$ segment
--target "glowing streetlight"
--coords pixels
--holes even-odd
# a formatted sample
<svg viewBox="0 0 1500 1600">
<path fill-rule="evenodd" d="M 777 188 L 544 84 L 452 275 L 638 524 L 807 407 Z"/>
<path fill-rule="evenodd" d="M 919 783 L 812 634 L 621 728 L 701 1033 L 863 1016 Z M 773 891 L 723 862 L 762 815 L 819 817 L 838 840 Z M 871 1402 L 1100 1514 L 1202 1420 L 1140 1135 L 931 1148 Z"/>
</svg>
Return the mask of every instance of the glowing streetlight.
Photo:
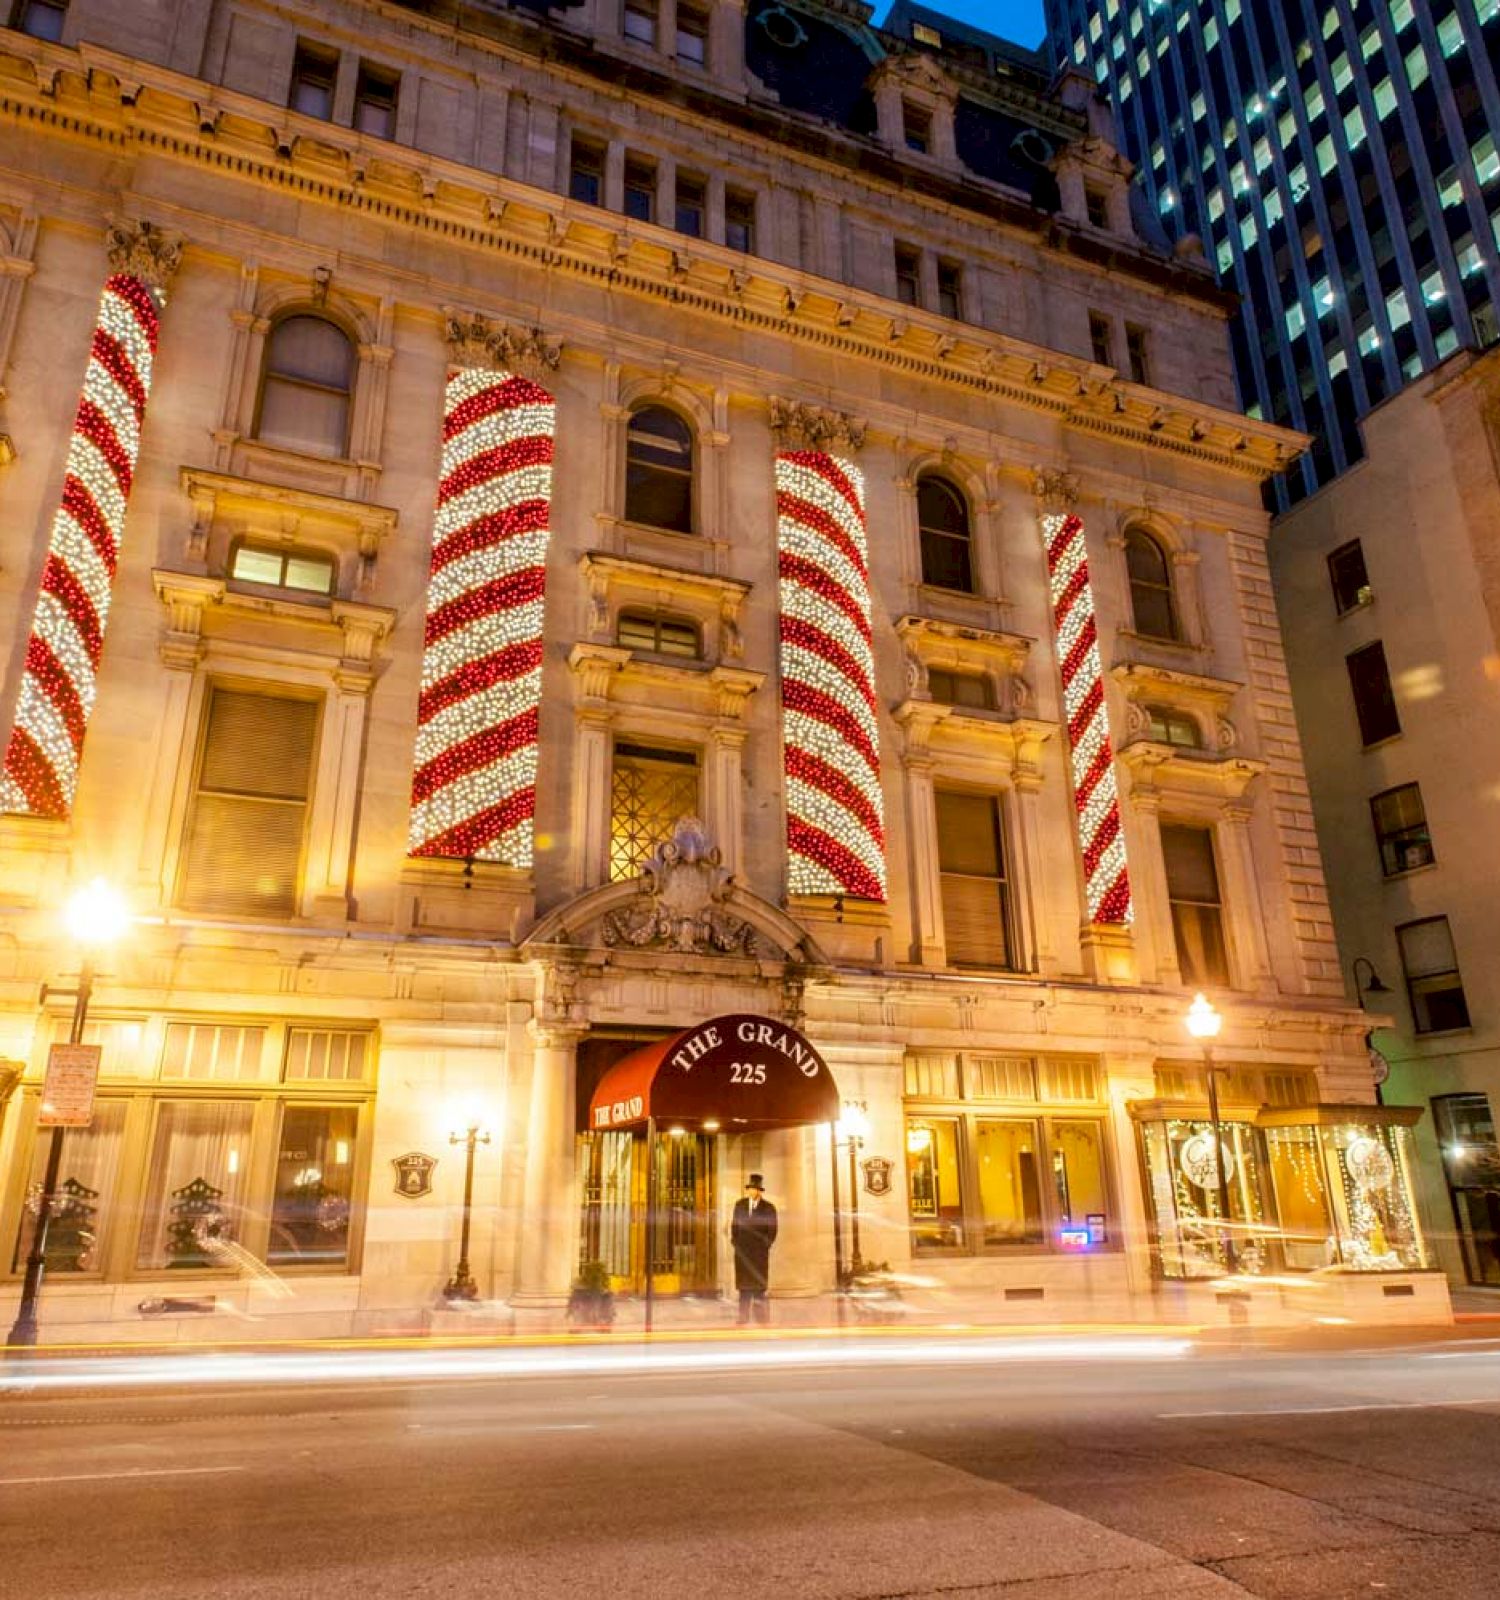
<svg viewBox="0 0 1500 1600">
<path fill-rule="evenodd" d="M 1202 1044 L 1205 1077 L 1212 1133 L 1214 1165 L 1227 1273 L 1233 1274 L 1238 1270 L 1230 1219 L 1228 1182 L 1223 1153 L 1223 1133 L 1219 1109 L 1216 1078 L 1218 1070 L 1213 1061 L 1213 1045 L 1222 1028 L 1223 1018 L 1202 992 L 1195 995 L 1184 1018 L 1184 1025 L 1191 1036 Z"/>
<path fill-rule="evenodd" d="M 133 918 L 125 898 L 105 880 L 97 877 L 73 892 L 63 910 L 63 921 L 71 939 L 80 948 L 80 967 L 68 1044 L 81 1044 L 94 980 L 94 957 L 127 934 Z M 31 1245 L 29 1249 L 18 1312 L 6 1342 L 13 1347 L 34 1347 L 38 1337 L 37 1305 L 44 1269 L 47 1233 L 50 1224 L 54 1194 L 58 1185 L 65 1128 L 53 1126 Z"/>
<path fill-rule="evenodd" d="M 478 1121 L 473 1121 L 464 1133 L 451 1133 L 449 1143 L 466 1145 L 466 1161 L 460 1251 L 453 1278 L 444 1287 L 442 1293 L 446 1300 L 475 1301 L 479 1296 L 479 1290 L 470 1268 L 469 1255 L 474 1167 L 477 1144 L 490 1144 L 491 1136 L 488 1131 L 482 1131 Z"/>
</svg>

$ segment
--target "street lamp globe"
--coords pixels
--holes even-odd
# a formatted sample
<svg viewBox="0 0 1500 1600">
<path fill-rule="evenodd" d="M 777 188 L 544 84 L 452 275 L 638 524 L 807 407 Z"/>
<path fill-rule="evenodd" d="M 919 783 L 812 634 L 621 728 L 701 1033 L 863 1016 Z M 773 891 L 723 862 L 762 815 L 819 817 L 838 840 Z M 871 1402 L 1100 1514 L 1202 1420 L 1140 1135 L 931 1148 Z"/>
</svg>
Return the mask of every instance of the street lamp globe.
<svg viewBox="0 0 1500 1600">
<path fill-rule="evenodd" d="M 1194 998 L 1184 1019 L 1184 1025 L 1193 1038 L 1209 1043 L 1220 1034 L 1223 1018 L 1203 993 L 1199 992 Z"/>
<path fill-rule="evenodd" d="M 837 1132 L 844 1138 L 853 1138 L 861 1141 L 868 1136 L 870 1127 L 868 1115 L 863 1107 L 853 1103 L 846 1103 L 837 1124 Z"/>
<path fill-rule="evenodd" d="M 132 920 L 129 906 L 123 896 L 104 878 L 96 877 L 75 891 L 70 897 L 64 909 L 64 921 L 70 935 L 78 944 L 88 948 L 100 948 L 116 942 L 126 933 Z"/>
</svg>

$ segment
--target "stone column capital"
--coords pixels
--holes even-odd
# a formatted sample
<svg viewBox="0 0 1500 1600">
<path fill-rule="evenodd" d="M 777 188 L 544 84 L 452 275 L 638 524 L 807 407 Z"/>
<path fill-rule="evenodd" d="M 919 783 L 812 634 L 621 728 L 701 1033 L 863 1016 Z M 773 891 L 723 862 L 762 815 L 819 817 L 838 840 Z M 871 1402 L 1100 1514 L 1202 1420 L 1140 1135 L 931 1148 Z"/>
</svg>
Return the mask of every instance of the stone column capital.
<svg viewBox="0 0 1500 1600">
<path fill-rule="evenodd" d="M 823 451 L 834 454 L 851 454 L 861 449 L 865 443 L 866 425 L 864 421 L 830 408 L 819 407 L 773 395 L 769 401 L 771 429 L 778 449 L 799 449 Z"/>
<path fill-rule="evenodd" d="M 150 221 L 118 217 L 110 219 L 107 226 L 106 249 L 110 265 L 115 272 L 135 277 L 154 289 L 163 290 L 175 274 L 180 264 L 184 241 L 181 235 L 166 232 Z"/>
</svg>

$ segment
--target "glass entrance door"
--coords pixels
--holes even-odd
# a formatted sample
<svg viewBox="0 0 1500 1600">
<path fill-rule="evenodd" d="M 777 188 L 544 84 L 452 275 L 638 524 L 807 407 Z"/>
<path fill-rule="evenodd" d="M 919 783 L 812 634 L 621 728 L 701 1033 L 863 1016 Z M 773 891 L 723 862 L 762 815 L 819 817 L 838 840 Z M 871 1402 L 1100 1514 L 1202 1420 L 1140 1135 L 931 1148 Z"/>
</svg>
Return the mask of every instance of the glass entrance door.
<svg viewBox="0 0 1500 1600">
<path fill-rule="evenodd" d="M 716 1183 L 717 1138 L 706 1133 L 658 1136 L 651 1208 L 655 1216 L 652 1269 L 656 1294 L 716 1293 L 718 1288 Z M 580 1260 L 604 1262 L 613 1288 L 622 1293 L 644 1293 L 647 1222 L 647 1139 L 642 1132 L 620 1131 L 582 1134 L 579 1149 L 583 1207 Z"/>
<path fill-rule="evenodd" d="M 1470 1092 L 1433 1097 L 1432 1103 L 1442 1159 L 1469 1282 L 1489 1286 L 1500 1286 L 1500 1148 L 1488 1095 Z"/>
</svg>

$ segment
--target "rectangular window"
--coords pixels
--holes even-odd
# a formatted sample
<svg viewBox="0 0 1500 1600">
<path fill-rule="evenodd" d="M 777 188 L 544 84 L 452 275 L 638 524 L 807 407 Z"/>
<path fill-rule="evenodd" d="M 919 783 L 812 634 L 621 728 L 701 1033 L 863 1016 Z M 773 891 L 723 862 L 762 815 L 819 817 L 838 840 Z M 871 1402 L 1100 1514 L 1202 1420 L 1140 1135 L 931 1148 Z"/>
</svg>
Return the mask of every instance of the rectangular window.
<svg viewBox="0 0 1500 1600">
<path fill-rule="evenodd" d="M 943 316 L 955 320 L 961 320 L 963 315 L 962 294 L 962 268 L 956 263 L 940 261 L 937 265 L 938 312 Z"/>
<path fill-rule="evenodd" d="M 162 1079 L 204 1082 L 253 1082 L 260 1079 L 266 1029 L 262 1027 L 179 1022 L 167 1025 L 161 1069 Z"/>
<path fill-rule="evenodd" d="M 1368 747 L 1400 734 L 1401 728 L 1382 642 L 1377 641 L 1345 657 L 1362 743 Z"/>
<path fill-rule="evenodd" d="M 127 1101 L 103 1098 L 96 1102 L 92 1123 L 86 1128 L 69 1129 L 64 1140 L 44 1259 L 46 1274 L 100 1272 L 104 1266 L 109 1233 L 114 1220 L 114 1196 L 123 1145 Z M 39 1194 L 44 1184 L 51 1143 L 49 1130 L 37 1129 L 26 1194 Z M 29 1204 L 22 1207 L 11 1265 L 12 1272 L 22 1271 L 33 1242 L 34 1214 Z"/>
<path fill-rule="evenodd" d="M 1148 334 L 1143 327 L 1127 323 L 1125 328 L 1130 379 L 1137 384 L 1147 385 L 1151 382 L 1148 355 Z"/>
<path fill-rule="evenodd" d="M 381 139 L 393 139 L 395 132 L 399 73 L 362 61 L 359 67 L 356 88 L 353 125 L 356 131 Z"/>
<path fill-rule="evenodd" d="M 1100 365 L 1113 367 L 1113 340 L 1111 323 L 1108 317 L 1096 312 L 1089 312 L 1089 330 L 1092 359 Z"/>
<path fill-rule="evenodd" d="M 158 1101 L 137 1251 L 137 1267 L 148 1270 L 205 1268 L 229 1266 L 250 1214 L 245 1203 L 251 1164 L 249 1158 L 255 1104 L 251 1101 Z"/>
<path fill-rule="evenodd" d="M 625 165 L 624 182 L 624 211 L 626 216 L 636 220 L 649 223 L 655 221 L 657 178 L 655 164 L 643 158 L 628 157 Z"/>
<path fill-rule="evenodd" d="M 754 254 L 756 249 L 756 198 L 752 193 L 730 189 L 725 193 L 725 242 L 727 247 L 748 254 Z"/>
<path fill-rule="evenodd" d="M 1035 1062 L 1029 1057 L 1005 1057 L 971 1056 L 965 1058 L 965 1084 L 968 1098 L 1035 1101 L 1037 1094 Z"/>
<path fill-rule="evenodd" d="M 894 252 L 896 283 L 896 298 L 903 304 L 914 307 L 920 304 L 921 259 L 919 250 L 897 242 Z"/>
<path fill-rule="evenodd" d="M 339 58 L 338 53 L 299 39 L 295 51 L 289 100 L 289 108 L 306 115 L 326 120 L 332 116 L 335 83 Z"/>
<path fill-rule="evenodd" d="M 709 30 L 708 12 L 683 4 L 679 0 L 676 19 L 676 39 L 675 52 L 678 60 L 701 67 L 707 65 L 707 45 Z"/>
<path fill-rule="evenodd" d="M 61 42 L 67 7 L 66 0 L 22 0 L 22 4 L 17 8 L 16 25 L 22 32 L 32 37 L 51 42 Z"/>
<path fill-rule="evenodd" d="M 1163 823 L 1160 832 L 1178 962 L 1184 984 L 1190 987 L 1211 987 L 1227 985 L 1228 975 L 1220 890 L 1211 829 Z"/>
<path fill-rule="evenodd" d="M 941 888 L 947 956 L 951 965 L 1007 968 L 1010 964 L 1007 932 L 1009 907 L 998 801 L 992 796 L 939 790 L 935 796 Z"/>
<path fill-rule="evenodd" d="M 1400 925 L 1396 930 L 1415 1032 L 1426 1033 L 1469 1027 L 1470 1020 L 1448 919 L 1441 915 Z"/>
<path fill-rule="evenodd" d="M 910 1097 L 941 1098 L 958 1098 L 960 1093 L 957 1057 L 944 1054 L 911 1054 L 906 1057 L 904 1066 L 905 1094 Z"/>
<path fill-rule="evenodd" d="M 675 193 L 675 228 L 677 232 L 693 237 L 700 238 L 704 236 L 706 209 L 706 185 L 702 179 L 679 173 L 676 178 Z"/>
<path fill-rule="evenodd" d="M 656 0 L 627 0 L 623 18 L 623 31 L 626 38 L 654 48 L 657 41 L 657 9 Z"/>
<path fill-rule="evenodd" d="M 983 1245 L 987 1248 L 1039 1244 L 1043 1240 L 1037 1124 L 1029 1120 L 1003 1121 L 979 1120 L 976 1125 L 978 1183 Z"/>
<path fill-rule="evenodd" d="M 945 669 L 931 668 L 928 673 L 928 687 L 932 699 L 940 703 L 973 709 L 994 710 L 994 692 L 991 678 L 985 674 L 961 673 Z"/>
<path fill-rule="evenodd" d="M 1384 874 L 1389 877 L 1431 864 L 1435 859 L 1420 789 L 1416 782 L 1392 788 L 1374 796 L 1369 803 Z"/>
<path fill-rule="evenodd" d="M 1356 539 L 1344 544 L 1332 552 L 1327 559 L 1330 580 L 1338 613 L 1342 615 L 1369 604 L 1372 599 L 1372 591 L 1367 572 L 1360 541 Z"/>
<path fill-rule="evenodd" d="M 295 914 L 319 713 L 318 701 L 214 687 L 210 692 L 182 861 L 178 901 L 184 908 L 198 911 L 283 917 Z"/>
<path fill-rule="evenodd" d="M 603 146 L 575 135 L 571 140 L 570 153 L 569 193 L 570 199 L 598 207 L 603 203 L 603 194 L 605 154 Z"/>
<path fill-rule="evenodd" d="M 362 1031 L 297 1028 L 288 1029 L 283 1077 L 288 1082 L 358 1082 L 364 1079 L 366 1054 L 370 1035 Z"/>
<path fill-rule="evenodd" d="M 610 858 L 610 878 L 615 881 L 636 878 L 658 847 L 671 839 L 675 823 L 682 817 L 699 814 L 699 767 L 696 752 L 618 742 L 615 747 L 612 774 Z"/>
<path fill-rule="evenodd" d="M 953 1118 L 907 1118 L 906 1137 L 909 1207 L 913 1244 L 916 1250 L 953 1250 L 962 1248 L 965 1241 L 963 1202 L 960 1182 L 958 1120 Z"/>
<path fill-rule="evenodd" d="M 359 1111 L 355 1105 L 319 1106 L 286 1103 L 281 1109 L 281 1125 L 266 1260 L 271 1267 L 304 1266 L 341 1269 L 348 1263 L 352 1212 L 354 1167 Z"/>
<path fill-rule="evenodd" d="M 1108 196 L 1105 191 L 1093 186 L 1085 186 L 1086 216 L 1091 225 L 1102 230 L 1107 230 L 1110 225 Z"/>
<path fill-rule="evenodd" d="M 930 112 L 923 108 L 903 101 L 903 136 L 907 148 L 920 153 L 930 153 L 932 140 L 932 120 Z"/>
<path fill-rule="evenodd" d="M 234 549 L 229 576 L 235 581 L 285 588 L 326 596 L 332 592 L 336 565 L 331 557 L 308 551 L 274 549 L 242 543 Z"/>
</svg>

